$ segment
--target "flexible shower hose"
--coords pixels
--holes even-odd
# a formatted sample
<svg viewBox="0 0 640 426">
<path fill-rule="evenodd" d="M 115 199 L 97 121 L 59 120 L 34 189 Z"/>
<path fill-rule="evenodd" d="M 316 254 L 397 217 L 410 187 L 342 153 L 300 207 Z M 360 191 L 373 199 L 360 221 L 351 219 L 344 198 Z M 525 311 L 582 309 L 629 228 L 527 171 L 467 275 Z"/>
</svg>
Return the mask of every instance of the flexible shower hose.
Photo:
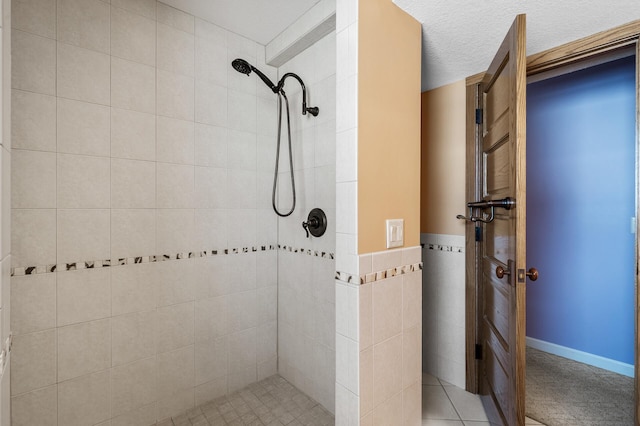
<svg viewBox="0 0 640 426">
<path fill-rule="evenodd" d="M 284 91 L 280 90 L 278 93 L 278 121 L 277 144 L 276 158 L 272 196 L 272 205 L 276 214 L 281 217 L 286 217 L 292 214 L 295 208 L 296 202 L 295 180 L 294 175 L 292 152 L 290 117 L 288 100 Z M 290 171 L 290 175 L 293 198 L 291 209 L 286 213 L 280 213 L 276 204 L 276 195 L 278 179 L 279 163 L 282 123 L 282 98 L 284 98 L 286 107 L 287 125 Z"/>
</svg>

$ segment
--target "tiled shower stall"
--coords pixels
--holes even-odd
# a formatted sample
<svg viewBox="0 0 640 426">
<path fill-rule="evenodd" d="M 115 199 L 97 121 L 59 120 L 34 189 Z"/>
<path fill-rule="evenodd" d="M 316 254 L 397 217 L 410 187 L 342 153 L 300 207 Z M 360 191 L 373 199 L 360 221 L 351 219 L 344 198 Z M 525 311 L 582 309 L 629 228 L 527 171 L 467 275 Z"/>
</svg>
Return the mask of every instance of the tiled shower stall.
<svg viewBox="0 0 640 426">
<path fill-rule="evenodd" d="M 13 425 L 151 424 L 278 372 L 333 413 L 335 396 L 335 239 L 336 37 L 333 31 L 278 68 L 266 64 L 264 46 L 154 0 L 14 0 L 12 14 L 12 198 L 11 327 L 13 334 L 11 402 Z M 289 70 L 300 75 L 307 85 L 311 105 L 321 108 L 318 117 L 300 116 L 301 93 L 296 81 L 288 80 L 285 87 L 291 103 L 297 206 L 293 216 L 279 219 L 270 208 L 276 145 L 276 97 L 258 78 L 237 73 L 229 64 L 238 56 L 253 64 L 274 80 Z M 307 239 L 300 223 L 314 206 L 325 209 L 330 225 L 324 237 Z M 281 205 L 288 205 L 288 164 L 283 150 L 279 192 Z"/>
</svg>

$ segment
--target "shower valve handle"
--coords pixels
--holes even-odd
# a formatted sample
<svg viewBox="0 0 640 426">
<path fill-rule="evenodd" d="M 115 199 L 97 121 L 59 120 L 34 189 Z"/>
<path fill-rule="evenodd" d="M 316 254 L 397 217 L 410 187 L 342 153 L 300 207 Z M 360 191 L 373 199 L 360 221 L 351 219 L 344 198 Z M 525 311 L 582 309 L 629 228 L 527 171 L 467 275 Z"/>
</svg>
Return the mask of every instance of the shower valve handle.
<svg viewBox="0 0 640 426">
<path fill-rule="evenodd" d="M 306 233 L 306 237 L 309 238 L 310 234 L 316 237 L 320 237 L 325 233 L 327 226 L 327 219 L 325 214 L 322 209 L 318 208 L 313 208 L 309 214 L 306 222 L 302 222 L 302 226 Z"/>
</svg>

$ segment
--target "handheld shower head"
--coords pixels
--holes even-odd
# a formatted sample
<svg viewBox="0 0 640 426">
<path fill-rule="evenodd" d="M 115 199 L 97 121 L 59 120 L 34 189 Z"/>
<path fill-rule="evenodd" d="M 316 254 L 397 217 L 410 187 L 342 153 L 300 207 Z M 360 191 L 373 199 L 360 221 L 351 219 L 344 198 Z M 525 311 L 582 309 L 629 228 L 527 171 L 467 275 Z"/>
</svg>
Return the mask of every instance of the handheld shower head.
<svg viewBox="0 0 640 426">
<path fill-rule="evenodd" d="M 246 61 L 238 58 L 232 61 L 232 67 L 237 71 L 243 74 L 249 75 L 250 74 L 252 70 L 252 66 Z"/>
<path fill-rule="evenodd" d="M 243 59 L 238 58 L 232 61 L 232 67 L 237 71 L 248 76 L 252 71 L 256 73 L 265 84 L 275 93 L 277 93 L 279 89 L 273 83 L 266 75 Z"/>
</svg>

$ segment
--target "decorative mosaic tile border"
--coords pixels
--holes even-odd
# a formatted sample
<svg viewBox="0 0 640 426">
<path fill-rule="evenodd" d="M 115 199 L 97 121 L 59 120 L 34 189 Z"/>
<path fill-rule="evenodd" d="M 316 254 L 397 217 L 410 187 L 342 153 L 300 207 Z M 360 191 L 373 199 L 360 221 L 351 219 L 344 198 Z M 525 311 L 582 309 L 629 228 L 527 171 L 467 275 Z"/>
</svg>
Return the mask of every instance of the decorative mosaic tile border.
<svg viewBox="0 0 640 426">
<path fill-rule="evenodd" d="M 292 246 L 278 244 L 278 248 L 281 250 L 294 253 L 306 254 L 311 256 L 324 258 L 329 259 L 335 259 L 335 255 L 334 253 L 315 250 L 300 248 L 296 248 Z"/>
<path fill-rule="evenodd" d="M 355 284 L 359 281 L 360 286 L 361 285 L 374 282 L 401 275 L 423 270 L 423 262 L 418 262 L 418 263 L 400 266 L 381 271 L 374 272 L 362 275 L 359 277 L 343 272 L 336 271 L 335 279 L 343 282 Z"/>
<path fill-rule="evenodd" d="M 423 248 L 430 250 L 443 251 L 448 252 L 463 253 L 465 252 L 464 247 L 457 246 L 453 246 L 428 243 L 430 244 L 423 244 Z"/>
<path fill-rule="evenodd" d="M 95 269 L 107 267 L 149 263 L 164 261 L 198 258 L 214 256 L 246 253 L 255 252 L 262 252 L 272 250 L 281 250 L 296 253 L 306 254 L 311 256 L 332 259 L 336 258 L 334 253 L 325 252 L 301 248 L 295 248 L 285 245 L 272 245 L 259 246 L 192 252 L 147 256 L 76 262 L 22 267 L 16 267 L 11 269 L 11 276 L 20 276 L 49 273 L 53 273 L 57 271 L 68 271 L 90 269 Z"/>
</svg>

